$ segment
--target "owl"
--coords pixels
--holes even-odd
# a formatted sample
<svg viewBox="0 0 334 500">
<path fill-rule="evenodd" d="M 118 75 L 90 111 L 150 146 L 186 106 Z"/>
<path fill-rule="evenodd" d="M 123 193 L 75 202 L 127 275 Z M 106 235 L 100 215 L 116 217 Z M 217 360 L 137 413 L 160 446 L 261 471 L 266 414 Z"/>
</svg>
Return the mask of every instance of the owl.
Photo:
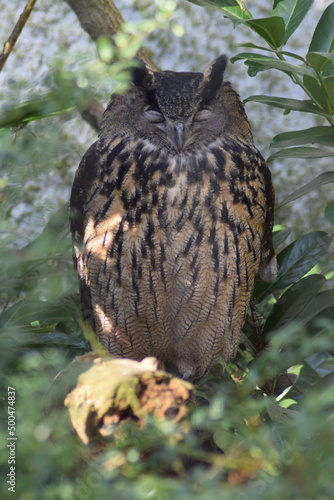
<svg viewBox="0 0 334 500">
<path fill-rule="evenodd" d="M 99 138 L 85 154 L 75 176 L 70 203 L 75 265 L 79 276 L 82 308 L 85 321 L 89 322 L 101 342 L 113 356 L 140 360 L 147 356 L 156 356 L 161 368 L 183 378 L 195 381 L 202 378 L 219 355 L 226 361 L 235 357 L 255 279 L 274 281 L 276 274 L 276 262 L 272 241 L 274 191 L 268 166 L 254 145 L 250 126 L 238 94 L 222 79 L 228 58 L 223 54 L 207 66 L 204 72 L 156 72 L 143 64 L 133 71 L 131 88 L 123 95 L 114 95 L 103 116 Z"/>
</svg>

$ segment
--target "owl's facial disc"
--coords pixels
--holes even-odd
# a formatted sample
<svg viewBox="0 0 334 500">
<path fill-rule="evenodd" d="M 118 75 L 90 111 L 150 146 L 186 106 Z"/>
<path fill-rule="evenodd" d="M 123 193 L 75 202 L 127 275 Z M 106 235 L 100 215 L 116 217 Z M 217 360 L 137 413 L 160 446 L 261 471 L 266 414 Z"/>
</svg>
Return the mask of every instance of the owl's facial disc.
<svg viewBox="0 0 334 500">
<path fill-rule="evenodd" d="M 169 139 L 180 153 L 185 143 L 187 138 L 189 134 L 189 124 L 184 122 L 190 120 L 185 120 L 181 117 L 178 117 L 175 121 L 165 117 L 162 113 L 153 107 L 148 105 L 144 110 L 145 116 L 148 121 L 153 124 L 158 128 L 166 133 Z"/>
</svg>

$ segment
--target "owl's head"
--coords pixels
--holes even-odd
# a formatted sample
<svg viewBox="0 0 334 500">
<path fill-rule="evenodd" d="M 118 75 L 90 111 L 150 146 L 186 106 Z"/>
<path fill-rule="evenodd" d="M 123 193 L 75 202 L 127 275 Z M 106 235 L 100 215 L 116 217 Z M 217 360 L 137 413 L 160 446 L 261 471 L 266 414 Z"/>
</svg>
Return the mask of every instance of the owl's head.
<svg viewBox="0 0 334 500">
<path fill-rule="evenodd" d="M 221 55 L 205 68 L 204 73 L 163 71 L 157 72 L 142 64 L 133 71 L 133 86 L 125 95 L 112 98 L 102 123 L 102 129 L 115 129 L 124 134 L 141 136 L 157 147 L 164 148 L 170 153 L 181 154 L 185 152 L 200 148 L 225 134 L 231 134 L 235 137 L 242 138 L 247 141 L 252 141 L 250 129 L 246 115 L 237 93 L 232 89 L 229 83 L 223 81 L 223 76 L 227 63 L 226 55 Z"/>
</svg>

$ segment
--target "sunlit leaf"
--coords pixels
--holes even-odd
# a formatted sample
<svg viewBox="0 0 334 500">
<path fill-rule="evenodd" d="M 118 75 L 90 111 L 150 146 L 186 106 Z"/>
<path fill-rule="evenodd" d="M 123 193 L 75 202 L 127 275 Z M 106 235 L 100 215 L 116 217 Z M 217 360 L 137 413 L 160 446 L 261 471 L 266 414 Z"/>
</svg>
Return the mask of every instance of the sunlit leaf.
<svg viewBox="0 0 334 500">
<path fill-rule="evenodd" d="M 301 23 L 305 16 L 309 10 L 314 0 L 275 0 L 272 13 L 273 16 L 280 16 L 284 19 L 285 25 L 285 36 L 284 43 L 288 42 L 287 41 Z"/>
<path fill-rule="evenodd" d="M 330 172 L 325 172 L 321 174 L 311 181 L 303 186 L 292 193 L 279 204 L 277 208 L 281 207 L 288 203 L 297 199 L 304 195 L 313 189 L 326 184 L 334 182 L 334 171 L 328 171 Z"/>
<path fill-rule="evenodd" d="M 274 137 L 269 145 L 272 147 L 288 147 L 296 145 L 319 143 L 328 146 L 334 147 L 334 131 L 333 127 L 320 126 L 318 127 L 314 127 L 307 129 L 295 131 L 285 132 Z"/>
</svg>

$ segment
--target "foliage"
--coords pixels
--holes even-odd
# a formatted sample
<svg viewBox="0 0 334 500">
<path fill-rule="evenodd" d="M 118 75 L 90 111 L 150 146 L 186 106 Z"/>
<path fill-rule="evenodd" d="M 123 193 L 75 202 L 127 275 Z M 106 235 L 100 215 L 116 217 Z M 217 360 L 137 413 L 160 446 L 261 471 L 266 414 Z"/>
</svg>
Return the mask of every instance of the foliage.
<svg viewBox="0 0 334 500">
<path fill-rule="evenodd" d="M 1 245 L 2 264 L 0 287 L 2 310 L 0 315 L 1 379 L 1 461 L 4 465 L 2 480 L 2 498 L 39 499 L 108 498 L 131 499 L 254 499 L 331 499 L 334 483 L 333 421 L 334 397 L 333 371 L 334 292 L 329 280 L 334 271 L 333 264 L 323 262 L 331 237 L 320 228 L 288 244 L 289 231 L 288 227 L 276 227 L 273 235 L 280 270 L 276 282 L 256 284 L 237 359 L 228 365 L 223 376 L 219 363 L 196 389 L 197 405 L 191 406 L 182 424 L 149 419 L 143 429 L 129 423 L 124 427 L 122 438 L 98 454 L 82 444 L 72 432 L 67 414 L 63 406 L 56 407 L 51 413 L 45 414 L 44 397 L 53 378 L 76 355 L 89 350 L 82 331 L 76 278 L 72 269 L 67 208 L 62 208 L 52 217 L 41 235 L 20 251 L 4 249 L 9 237 Z M 251 77 L 270 68 L 290 77 L 300 90 L 301 100 L 272 96 L 253 96 L 247 99 L 282 108 L 287 112 L 312 112 L 320 117 L 323 125 L 300 131 L 285 131 L 273 138 L 272 146 L 280 150 L 268 159 L 280 157 L 315 158 L 333 156 L 334 64 L 334 2 L 325 9 L 304 57 L 284 49 L 291 35 L 298 28 L 313 2 L 302 0 L 275 0 L 271 17 L 254 20 L 242 0 L 199 0 L 194 3 L 213 6 L 232 20 L 237 29 L 240 23 L 255 31 L 267 46 L 244 44 L 254 52 L 241 52 L 233 60 L 245 60 Z M 102 75 L 113 80 L 119 75 L 122 86 L 126 79 L 126 69 L 144 34 L 157 24 L 141 29 L 139 38 L 119 36 L 127 54 L 116 51 L 105 39 L 98 42 L 100 59 L 75 73 L 66 74 L 59 68 L 48 95 L 11 108 L 1 119 L 1 140 L 8 141 L 9 127 L 62 113 L 70 107 L 80 107 Z M 15 497 L 7 490 L 8 456 L 7 439 L 7 386 L 16 389 L 17 480 Z M 290 195 L 281 205 L 292 202 L 312 189 L 334 180 L 334 172 L 325 172 Z M 10 233 L 6 205 L 11 186 L 3 186 L 1 202 L 2 228 Z M 333 223 L 334 203 L 329 201 L 324 215 Z M 32 152 L 23 147 L 19 154 Z M 108 64 L 116 55 L 116 64 Z M 17 135 L 27 133 L 16 128 Z M 18 154 L 14 142 L 12 154 Z M 316 149 L 304 145 L 316 143 Z M 9 157 L 1 155 L 1 162 Z"/>
</svg>

